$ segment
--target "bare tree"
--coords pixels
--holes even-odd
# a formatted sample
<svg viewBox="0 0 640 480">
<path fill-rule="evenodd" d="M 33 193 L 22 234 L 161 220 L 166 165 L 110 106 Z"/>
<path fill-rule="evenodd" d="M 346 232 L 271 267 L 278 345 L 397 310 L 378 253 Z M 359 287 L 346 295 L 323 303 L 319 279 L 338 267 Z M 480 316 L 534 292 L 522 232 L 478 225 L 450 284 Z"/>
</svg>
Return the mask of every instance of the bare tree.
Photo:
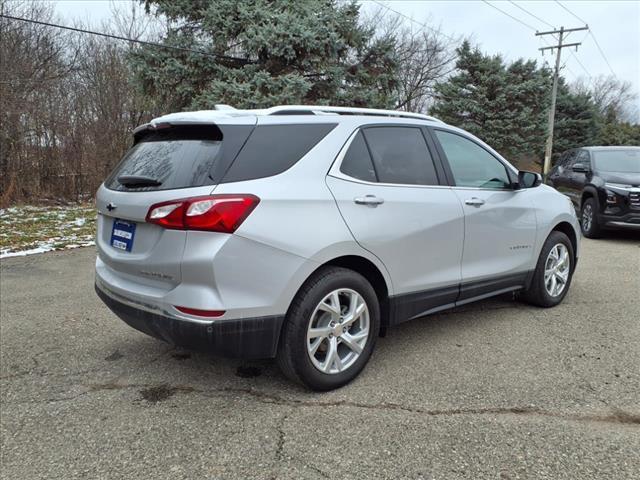
<svg viewBox="0 0 640 480">
<path fill-rule="evenodd" d="M 2 105 L 0 117 L 0 168 L 3 174 L 0 178 L 0 200 L 6 203 L 5 197 L 25 198 L 41 194 L 43 185 L 55 170 L 57 147 L 61 141 L 58 120 L 62 112 L 59 100 L 63 94 L 60 90 L 60 83 L 72 73 L 76 56 L 74 50 L 67 47 L 66 34 L 40 25 L 14 21 L 2 18 L 0 22 L 0 101 Z M 53 18 L 51 5 L 43 2 L 2 2 L 1 7 L 3 13 L 19 17 L 49 21 Z"/>
<path fill-rule="evenodd" d="M 86 34 L 72 33 L 46 26 L 2 18 L 0 22 L 0 137 L 0 204 L 26 200 L 36 202 L 48 199 L 61 200 L 78 200 L 92 194 L 129 146 L 131 130 L 156 113 L 153 102 L 141 93 L 135 85 L 127 56 L 135 46 L 126 42 Z M 115 22 L 102 25 L 102 31 L 138 38 L 149 33 L 152 19 L 138 20 L 141 9 L 115 14 Z M 0 5 L 4 13 L 18 17 L 56 23 L 50 3 L 26 2 L 4 2 Z"/>
<path fill-rule="evenodd" d="M 32 202 L 81 200 L 90 197 L 130 145 L 132 129 L 160 113 L 162 109 L 158 99 L 144 95 L 135 80 L 135 63 L 131 61 L 138 47 L 135 43 L 57 29 L 49 26 L 0 18 L 0 205 L 24 201 Z M 430 102 L 435 83 L 447 76 L 453 67 L 455 41 L 445 36 L 435 27 L 414 29 L 401 18 L 380 10 L 367 20 L 371 29 L 393 42 L 400 67 L 397 80 L 397 108 L 425 112 Z M 112 4 L 112 19 L 96 28 L 76 22 L 76 27 L 101 31 L 136 40 L 159 40 L 167 26 L 167 20 L 147 13 L 139 3 L 133 2 L 124 6 Z M 0 10 L 7 15 L 58 24 L 51 3 L 25 0 L 0 1 Z"/>
<path fill-rule="evenodd" d="M 455 49 L 463 39 L 450 37 L 442 32 L 441 28 L 422 22 L 418 25 L 395 13 L 380 7 L 370 13 L 365 22 L 375 26 L 380 36 L 394 38 L 397 61 L 400 66 L 397 77 L 397 108 L 407 111 L 420 112 L 426 113 L 433 100 L 433 89 L 436 83 L 446 78 L 455 68 L 456 53 Z"/>
<path fill-rule="evenodd" d="M 640 123 L 640 109 L 638 95 L 634 90 L 631 82 L 621 80 L 613 76 L 602 75 L 594 78 L 589 82 L 582 78 L 575 82 L 572 86 L 573 90 L 578 93 L 589 94 L 602 115 L 614 121 L 622 121 L 632 123 Z"/>
</svg>

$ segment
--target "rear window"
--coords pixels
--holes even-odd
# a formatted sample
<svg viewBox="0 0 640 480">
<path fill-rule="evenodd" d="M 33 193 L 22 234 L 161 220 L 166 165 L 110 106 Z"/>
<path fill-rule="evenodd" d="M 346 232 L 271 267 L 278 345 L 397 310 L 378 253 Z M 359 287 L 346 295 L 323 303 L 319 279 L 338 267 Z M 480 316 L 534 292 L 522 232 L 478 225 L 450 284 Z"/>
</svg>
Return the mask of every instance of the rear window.
<svg viewBox="0 0 640 480">
<path fill-rule="evenodd" d="M 215 184 L 227 169 L 253 129 L 253 126 L 240 126 L 190 125 L 169 127 L 165 129 L 144 131 L 137 135 L 135 144 L 125 155 L 105 183 L 106 187 L 113 190 L 134 191 L 149 191 L 186 188 Z"/>
<path fill-rule="evenodd" d="M 334 128 L 337 124 L 289 124 L 285 125 L 265 125 L 256 127 L 252 134 L 227 173 L 222 181 L 225 183 L 262 178 L 279 174 L 290 168 L 319 142 Z"/>
<path fill-rule="evenodd" d="M 438 179 L 433 161 L 422 133 L 419 128 L 409 127 L 373 127 L 364 129 L 364 135 L 371 152 L 376 173 L 380 182 L 387 183 L 417 185 L 438 185 Z"/>
</svg>

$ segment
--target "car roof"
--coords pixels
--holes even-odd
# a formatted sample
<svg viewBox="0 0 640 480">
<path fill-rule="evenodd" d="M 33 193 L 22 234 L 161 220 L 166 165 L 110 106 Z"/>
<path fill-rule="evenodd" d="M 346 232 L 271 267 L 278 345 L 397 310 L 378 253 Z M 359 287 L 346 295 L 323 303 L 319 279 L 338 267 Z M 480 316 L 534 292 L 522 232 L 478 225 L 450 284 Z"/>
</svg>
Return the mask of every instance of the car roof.
<svg viewBox="0 0 640 480">
<path fill-rule="evenodd" d="M 610 150 L 631 149 L 640 149 L 640 146 L 627 146 L 621 145 L 623 146 L 589 146 L 581 147 L 579 148 L 591 151 L 603 151 Z"/>
<path fill-rule="evenodd" d="M 390 110 L 330 106 L 308 105 L 282 105 L 264 109 L 236 109 L 227 105 L 216 105 L 214 110 L 207 110 L 172 113 L 153 119 L 149 124 L 154 125 L 163 123 L 180 124 L 205 123 L 227 124 L 232 123 L 252 124 L 257 122 L 258 117 L 270 117 L 270 123 L 274 123 L 281 117 L 283 123 L 290 123 L 291 116 L 299 117 L 303 116 L 311 122 L 331 120 L 331 122 L 352 121 L 356 118 L 363 120 L 371 120 L 383 118 L 391 119 L 418 120 L 443 125 L 442 121 L 434 117 L 418 113 Z M 149 123 L 141 126 L 136 130 L 147 127 Z M 301 121 L 300 117 L 295 119 Z"/>
</svg>

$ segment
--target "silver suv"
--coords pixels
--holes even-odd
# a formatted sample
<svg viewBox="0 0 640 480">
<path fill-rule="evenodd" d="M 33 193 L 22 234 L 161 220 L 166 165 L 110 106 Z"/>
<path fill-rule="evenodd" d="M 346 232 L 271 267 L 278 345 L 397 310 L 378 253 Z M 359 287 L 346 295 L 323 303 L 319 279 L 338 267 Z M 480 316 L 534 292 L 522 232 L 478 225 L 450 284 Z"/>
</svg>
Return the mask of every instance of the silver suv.
<svg viewBox="0 0 640 480">
<path fill-rule="evenodd" d="M 135 129 L 133 146 L 97 192 L 98 218 L 96 276 L 96 292 L 117 315 L 134 328 L 170 343 L 245 358 L 276 357 L 285 375 L 315 390 L 326 390 L 342 386 L 357 376 L 370 358 L 377 336 L 389 326 L 505 292 L 520 291 L 527 301 L 545 308 L 559 304 L 567 293 L 579 253 L 579 226 L 570 200 L 541 182 L 538 174 L 516 170 L 494 150 L 470 134 L 425 115 L 380 110 L 306 106 L 283 106 L 262 110 L 237 110 L 223 106 L 216 110 L 169 114 Z"/>
</svg>

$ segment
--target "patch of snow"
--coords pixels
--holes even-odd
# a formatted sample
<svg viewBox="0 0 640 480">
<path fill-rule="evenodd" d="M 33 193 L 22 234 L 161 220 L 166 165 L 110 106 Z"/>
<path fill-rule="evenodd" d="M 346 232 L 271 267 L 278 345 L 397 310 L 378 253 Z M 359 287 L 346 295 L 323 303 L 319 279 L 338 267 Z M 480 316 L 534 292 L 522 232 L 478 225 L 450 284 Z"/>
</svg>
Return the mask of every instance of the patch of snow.
<svg viewBox="0 0 640 480">
<path fill-rule="evenodd" d="M 19 251 L 14 252 L 7 250 L 0 250 L 0 259 L 14 257 L 31 255 L 36 254 L 44 253 L 57 250 L 66 249 L 74 249 L 78 248 L 91 246 L 95 246 L 95 241 L 91 240 L 76 244 L 72 244 L 66 245 L 61 248 L 57 248 L 52 244 L 44 244 L 39 246 L 35 248 Z"/>
<path fill-rule="evenodd" d="M 5 251 L 7 250 L 0 251 L 0 258 L 6 258 L 19 256 L 23 256 L 47 252 L 53 250 L 53 245 L 44 245 L 35 248 L 21 251 L 13 252 Z"/>
</svg>

